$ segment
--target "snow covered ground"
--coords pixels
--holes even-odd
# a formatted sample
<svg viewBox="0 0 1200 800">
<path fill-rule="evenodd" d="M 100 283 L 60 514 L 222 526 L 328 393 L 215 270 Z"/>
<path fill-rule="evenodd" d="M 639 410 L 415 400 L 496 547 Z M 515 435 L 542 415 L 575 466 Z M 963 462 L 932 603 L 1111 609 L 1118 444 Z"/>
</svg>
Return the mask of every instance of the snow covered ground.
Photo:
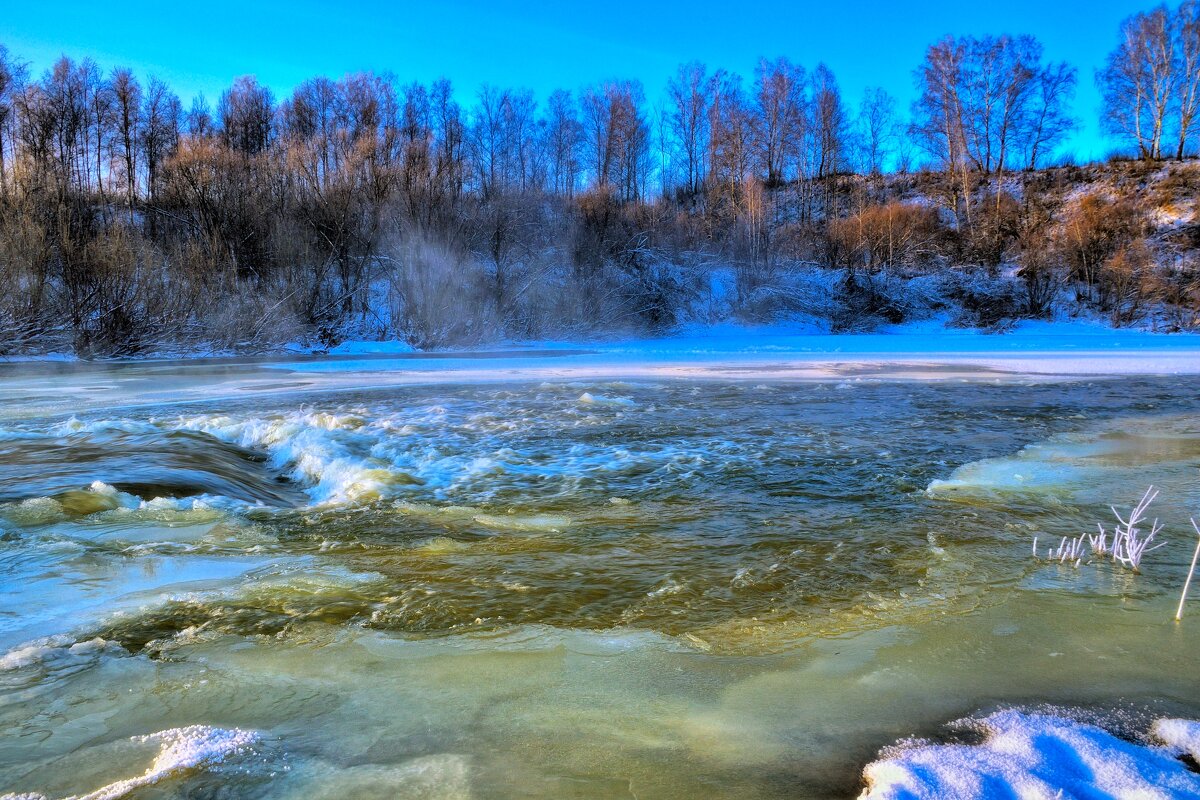
<svg viewBox="0 0 1200 800">
<path fill-rule="evenodd" d="M 1144 329 L 1112 327 L 1096 319 L 1024 321 L 1002 334 L 949 326 L 944 316 L 885 328 L 869 333 L 830 333 L 795 322 L 751 327 L 732 323 L 685 325 L 668 336 L 652 338 L 621 337 L 507 342 L 441 351 L 420 351 L 403 341 L 346 341 L 326 351 L 297 343 L 274 355 L 181 358 L 175 353 L 151 354 L 131 362 L 245 363 L 316 373 L 386 372 L 406 383 L 455 373 L 458 380 L 483 379 L 515 370 L 532 378 L 573 374 L 581 377 L 698 376 L 738 373 L 741 377 L 821 378 L 865 370 L 877 376 L 915 377 L 923 366 L 945 372 L 1050 375 L 1200 374 L 1200 333 L 1159 333 Z M 80 361 L 70 354 L 54 353 L 40 356 L 0 356 L 0 364 Z"/>
</svg>

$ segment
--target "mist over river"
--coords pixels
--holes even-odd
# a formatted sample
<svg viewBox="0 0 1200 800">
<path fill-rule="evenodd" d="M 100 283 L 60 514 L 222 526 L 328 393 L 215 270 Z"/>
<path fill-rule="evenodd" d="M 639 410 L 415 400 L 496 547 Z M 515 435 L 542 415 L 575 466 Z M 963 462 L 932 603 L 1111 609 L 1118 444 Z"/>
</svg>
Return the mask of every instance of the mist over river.
<svg viewBox="0 0 1200 800">
<path fill-rule="evenodd" d="M 1200 606 L 1172 620 L 1196 539 L 1187 518 L 1200 515 L 1200 377 L 1036 378 L 922 367 L 923 374 L 820 371 L 798 378 L 765 367 L 705 375 L 562 373 L 540 368 L 562 355 L 476 359 L 434 381 L 387 381 L 368 360 L 338 383 L 311 361 L 5 368 L 0 386 L 0 791 L 50 798 L 854 798 L 881 749 L 912 736 L 947 741 L 946 722 L 1008 708 L 1064 714 L 1137 742 L 1156 718 L 1199 719 Z M 1106 526 L 1152 484 L 1162 491 L 1151 511 L 1166 527 L 1138 573 L 1104 560 L 1075 567 L 1032 558 L 1031 551 Z"/>
</svg>

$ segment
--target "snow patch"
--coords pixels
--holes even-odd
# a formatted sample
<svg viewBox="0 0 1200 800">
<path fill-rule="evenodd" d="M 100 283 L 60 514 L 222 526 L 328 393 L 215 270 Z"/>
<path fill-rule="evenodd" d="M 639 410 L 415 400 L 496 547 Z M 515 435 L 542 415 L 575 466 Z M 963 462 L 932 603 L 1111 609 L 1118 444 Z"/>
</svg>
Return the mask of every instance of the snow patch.
<svg viewBox="0 0 1200 800">
<path fill-rule="evenodd" d="M 978 731 L 985 739 L 976 745 L 915 742 L 885 751 L 883 758 L 868 765 L 864 772 L 867 784 L 861 800 L 964 800 L 1006 797 L 1036 800 L 1070 797 L 1158 800 L 1200 798 L 1200 778 L 1166 748 L 1140 745 L 1120 739 L 1097 727 L 1056 716 L 1007 710 L 956 725 Z M 1159 720 L 1154 731 L 1161 738 L 1171 737 L 1177 750 L 1196 746 L 1199 723 L 1182 720 Z"/>
<path fill-rule="evenodd" d="M 1160 741 L 1177 754 L 1186 754 L 1196 760 L 1200 761 L 1200 722 L 1181 719 L 1160 719 L 1155 722 L 1152 729 L 1153 735 Z"/>
</svg>

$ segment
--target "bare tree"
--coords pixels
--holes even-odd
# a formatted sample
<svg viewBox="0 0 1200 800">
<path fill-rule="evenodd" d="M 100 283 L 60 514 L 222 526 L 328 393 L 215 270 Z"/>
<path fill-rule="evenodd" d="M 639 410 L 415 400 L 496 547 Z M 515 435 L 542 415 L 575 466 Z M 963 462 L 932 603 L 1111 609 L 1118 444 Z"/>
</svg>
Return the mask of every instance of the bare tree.
<svg viewBox="0 0 1200 800">
<path fill-rule="evenodd" d="M 571 199 L 578 184 L 580 171 L 579 154 L 580 137 L 582 132 L 575 105 L 569 92 L 556 90 L 549 97 L 545 127 L 550 163 L 550 185 L 552 193 Z"/>
<path fill-rule="evenodd" d="M 1075 120 L 1067 110 L 1074 95 L 1077 71 L 1065 63 L 1049 64 L 1039 72 L 1033 97 L 1029 105 L 1027 126 L 1028 130 L 1027 160 L 1026 167 L 1031 170 L 1037 169 L 1045 155 L 1056 147 L 1075 126 Z"/>
<path fill-rule="evenodd" d="M 434 82 L 431 92 L 432 113 L 434 118 L 434 132 L 437 142 L 437 154 L 434 167 L 435 181 L 439 194 L 439 201 L 457 202 L 463 190 L 465 178 L 465 127 L 460 106 L 454 101 L 452 86 L 448 80 L 441 79 Z"/>
<path fill-rule="evenodd" d="M 1170 17 L 1164 5 L 1151 11 L 1136 14 L 1123 21 L 1118 46 L 1108 57 L 1105 66 L 1096 76 L 1104 100 L 1104 120 L 1109 130 L 1131 140 L 1142 158 L 1156 160 L 1161 157 L 1168 112 L 1174 93 L 1176 59 L 1172 45 Z"/>
<path fill-rule="evenodd" d="M 666 117 L 671 135 L 679 149 L 684 172 L 683 189 L 689 194 L 694 194 L 700 190 L 704 174 L 705 124 L 709 101 L 708 96 L 709 85 L 705 67 L 697 61 L 680 66 L 676 76 L 668 83 L 670 109 Z"/>
<path fill-rule="evenodd" d="M 85 145 L 88 138 L 86 125 L 88 116 L 84 71 L 68 58 L 64 56 L 57 61 L 43 79 L 44 95 L 49 107 L 52 123 L 56 173 L 60 189 L 72 188 L 81 192 L 85 187 L 85 173 L 88 165 L 84 162 Z"/>
<path fill-rule="evenodd" d="M 178 99 L 161 80 L 152 77 L 147 84 L 141 117 L 140 136 L 147 169 L 146 188 L 147 196 L 152 203 L 157 193 L 160 166 L 177 145 L 180 108 Z"/>
<path fill-rule="evenodd" d="M 816 167 L 816 177 L 820 179 L 836 173 L 844 167 L 846 130 L 846 113 L 835 77 L 827 66 L 820 64 L 813 73 L 812 116 L 814 163 Z"/>
<path fill-rule="evenodd" d="M 743 185 L 753 174 L 752 164 L 754 135 L 753 116 L 743 89 L 740 77 L 722 70 L 713 75 L 711 100 L 708 117 L 708 135 L 709 151 L 708 160 L 709 178 L 707 182 L 710 196 L 737 199 Z"/>
<path fill-rule="evenodd" d="M 24 65 L 13 58 L 4 45 L 0 43 L 0 192 L 4 192 L 7 185 L 7 165 L 11 158 L 14 138 L 13 129 L 15 121 L 13 115 L 14 98 L 18 95 L 24 79 L 25 69 Z"/>
<path fill-rule="evenodd" d="M 1034 162 L 1059 141 L 1071 124 L 1065 108 L 1074 89 L 1075 72 L 1064 64 L 1043 65 L 1041 45 L 1031 37 L 994 37 L 946 39 L 930 47 L 917 79 L 922 93 L 915 107 L 914 133 L 939 164 L 989 174 L 1006 171 L 1020 157 L 1024 163 Z"/>
<path fill-rule="evenodd" d="M 475 120 L 472 129 L 472 148 L 477 171 L 477 178 L 481 193 L 486 198 L 495 192 L 507 179 L 506 151 L 504 139 L 504 122 L 505 108 L 510 102 L 509 92 L 486 84 L 478 91 Z"/>
<path fill-rule="evenodd" d="M 808 129 L 806 114 L 805 72 L 802 67 L 793 64 L 784 57 L 771 62 L 761 59 L 756 67 L 755 118 L 756 140 L 761 172 L 768 186 L 777 186 L 788 179 L 787 166 L 799 162 L 798 152 Z M 797 171 L 790 177 L 800 177 Z"/>
<path fill-rule="evenodd" d="M 859 134 L 862 145 L 862 169 L 872 175 L 879 175 L 889 162 L 897 135 L 896 122 L 896 100 L 884 90 L 878 87 L 870 87 L 865 92 L 859 108 L 858 119 Z"/>
<path fill-rule="evenodd" d="M 1182 161 L 1187 150 L 1197 113 L 1200 109 L 1200 2 L 1196 0 L 1185 0 L 1176 11 L 1173 27 L 1175 40 L 1175 65 L 1173 70 L 1176 75 L 1176 107 L 1178 114 L 1176 158 Z"/>
<path fill-rule="evenodd" d="M 88 128 L 90 129 L 90 161 L 95 167 L 94 184 L 103 201 L 105 194 L 105 160 L 111 148 L 111 141 L 116 125 L 116 104 L 111 88 L 103 78 L 99 68 L 90 60 L 84 62 L 87 97 Z"/>
<path fill-rule="evenodd" d="M 259 84 L 255 78 L 247 76 L 236 79 L 232 87 L 222 94 L 218 106 L 218 116 L 220 120 L 222 135 L 227 145 L 236 151 L 249 155 L 254 155 L 265 151 L 271 140 L 274 104 L 270 91 Z"/>
<path fill-rule="evenodd" d="M 212 136 L 215 131 L 212 110 L 203 94 L 199 94 L 193 98 L 191 105 L 185 116 L 184 123 L 187 134 L 194 137 L 202 138 Z"/>
<path fill-rule="evenodd" d="M 116 119 L 116 148 L 119 160 L 123 168 L 121 176 L 125 191 L 127 209 L 131 224 L 137 195 L 137 173 L 139 146 L 139 131 L 141 127 L 141 87 L 128 68 L 119 68 L 111 75 L 110 84 L 115 103 Z"/>
<path fill-rule="evenodd" d="M 633 81 L 615 81 L 585 90 L 583 97 L 583 123 L 588 154 L 588 165 L 593 183 L 602 190 L 613 190 L 621 199 L 637 201 L 642 195 L 645 161 L 649 148 L 649 128 L 643 115 L 644 94 L 640 83 Z"/>
</svg>

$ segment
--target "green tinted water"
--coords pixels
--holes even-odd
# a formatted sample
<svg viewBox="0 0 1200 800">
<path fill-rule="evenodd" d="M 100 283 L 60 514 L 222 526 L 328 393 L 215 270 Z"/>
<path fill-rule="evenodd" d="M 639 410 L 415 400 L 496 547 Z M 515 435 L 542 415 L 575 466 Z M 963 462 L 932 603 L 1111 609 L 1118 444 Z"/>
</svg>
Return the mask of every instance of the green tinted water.
<svg viewBox="0 0 1200 800">
<path fill-rule="evenodd" d="M 1192 545 L 1188 515 L 1200 516 L 1200 383 L 1195 379 L 1130 379 L 1060 383 L 839 381 L 761 384 L 750 382 L 570 383 L 419 387 L 327 395 L 278 396 L 29 418 L 20 399 L 10 401 L 0 442 L 0 728 L 0 789 L 67 797 L 148 772 L 158 748 L 129 738 L 197 724 L 256 732 L 256 743 L 132 786 L 138 797 L 853 797 L 862 766 L 895 738 L 934 732 L 945 720 L 1003 703 L 1053 703 L 1100 708 L 1116 721 L 1164 712 L 1195 717 L 1200 626 L 1170 622 Z M 1130 504 L 1154 482 L 1167 546 L 1148 555 L 1140 576 L 1110 564 L 1058 567 L 1029 557 L 1035 535 L 1044 546 L 1108 523 L 1107 503 Z"/>
</svg>

